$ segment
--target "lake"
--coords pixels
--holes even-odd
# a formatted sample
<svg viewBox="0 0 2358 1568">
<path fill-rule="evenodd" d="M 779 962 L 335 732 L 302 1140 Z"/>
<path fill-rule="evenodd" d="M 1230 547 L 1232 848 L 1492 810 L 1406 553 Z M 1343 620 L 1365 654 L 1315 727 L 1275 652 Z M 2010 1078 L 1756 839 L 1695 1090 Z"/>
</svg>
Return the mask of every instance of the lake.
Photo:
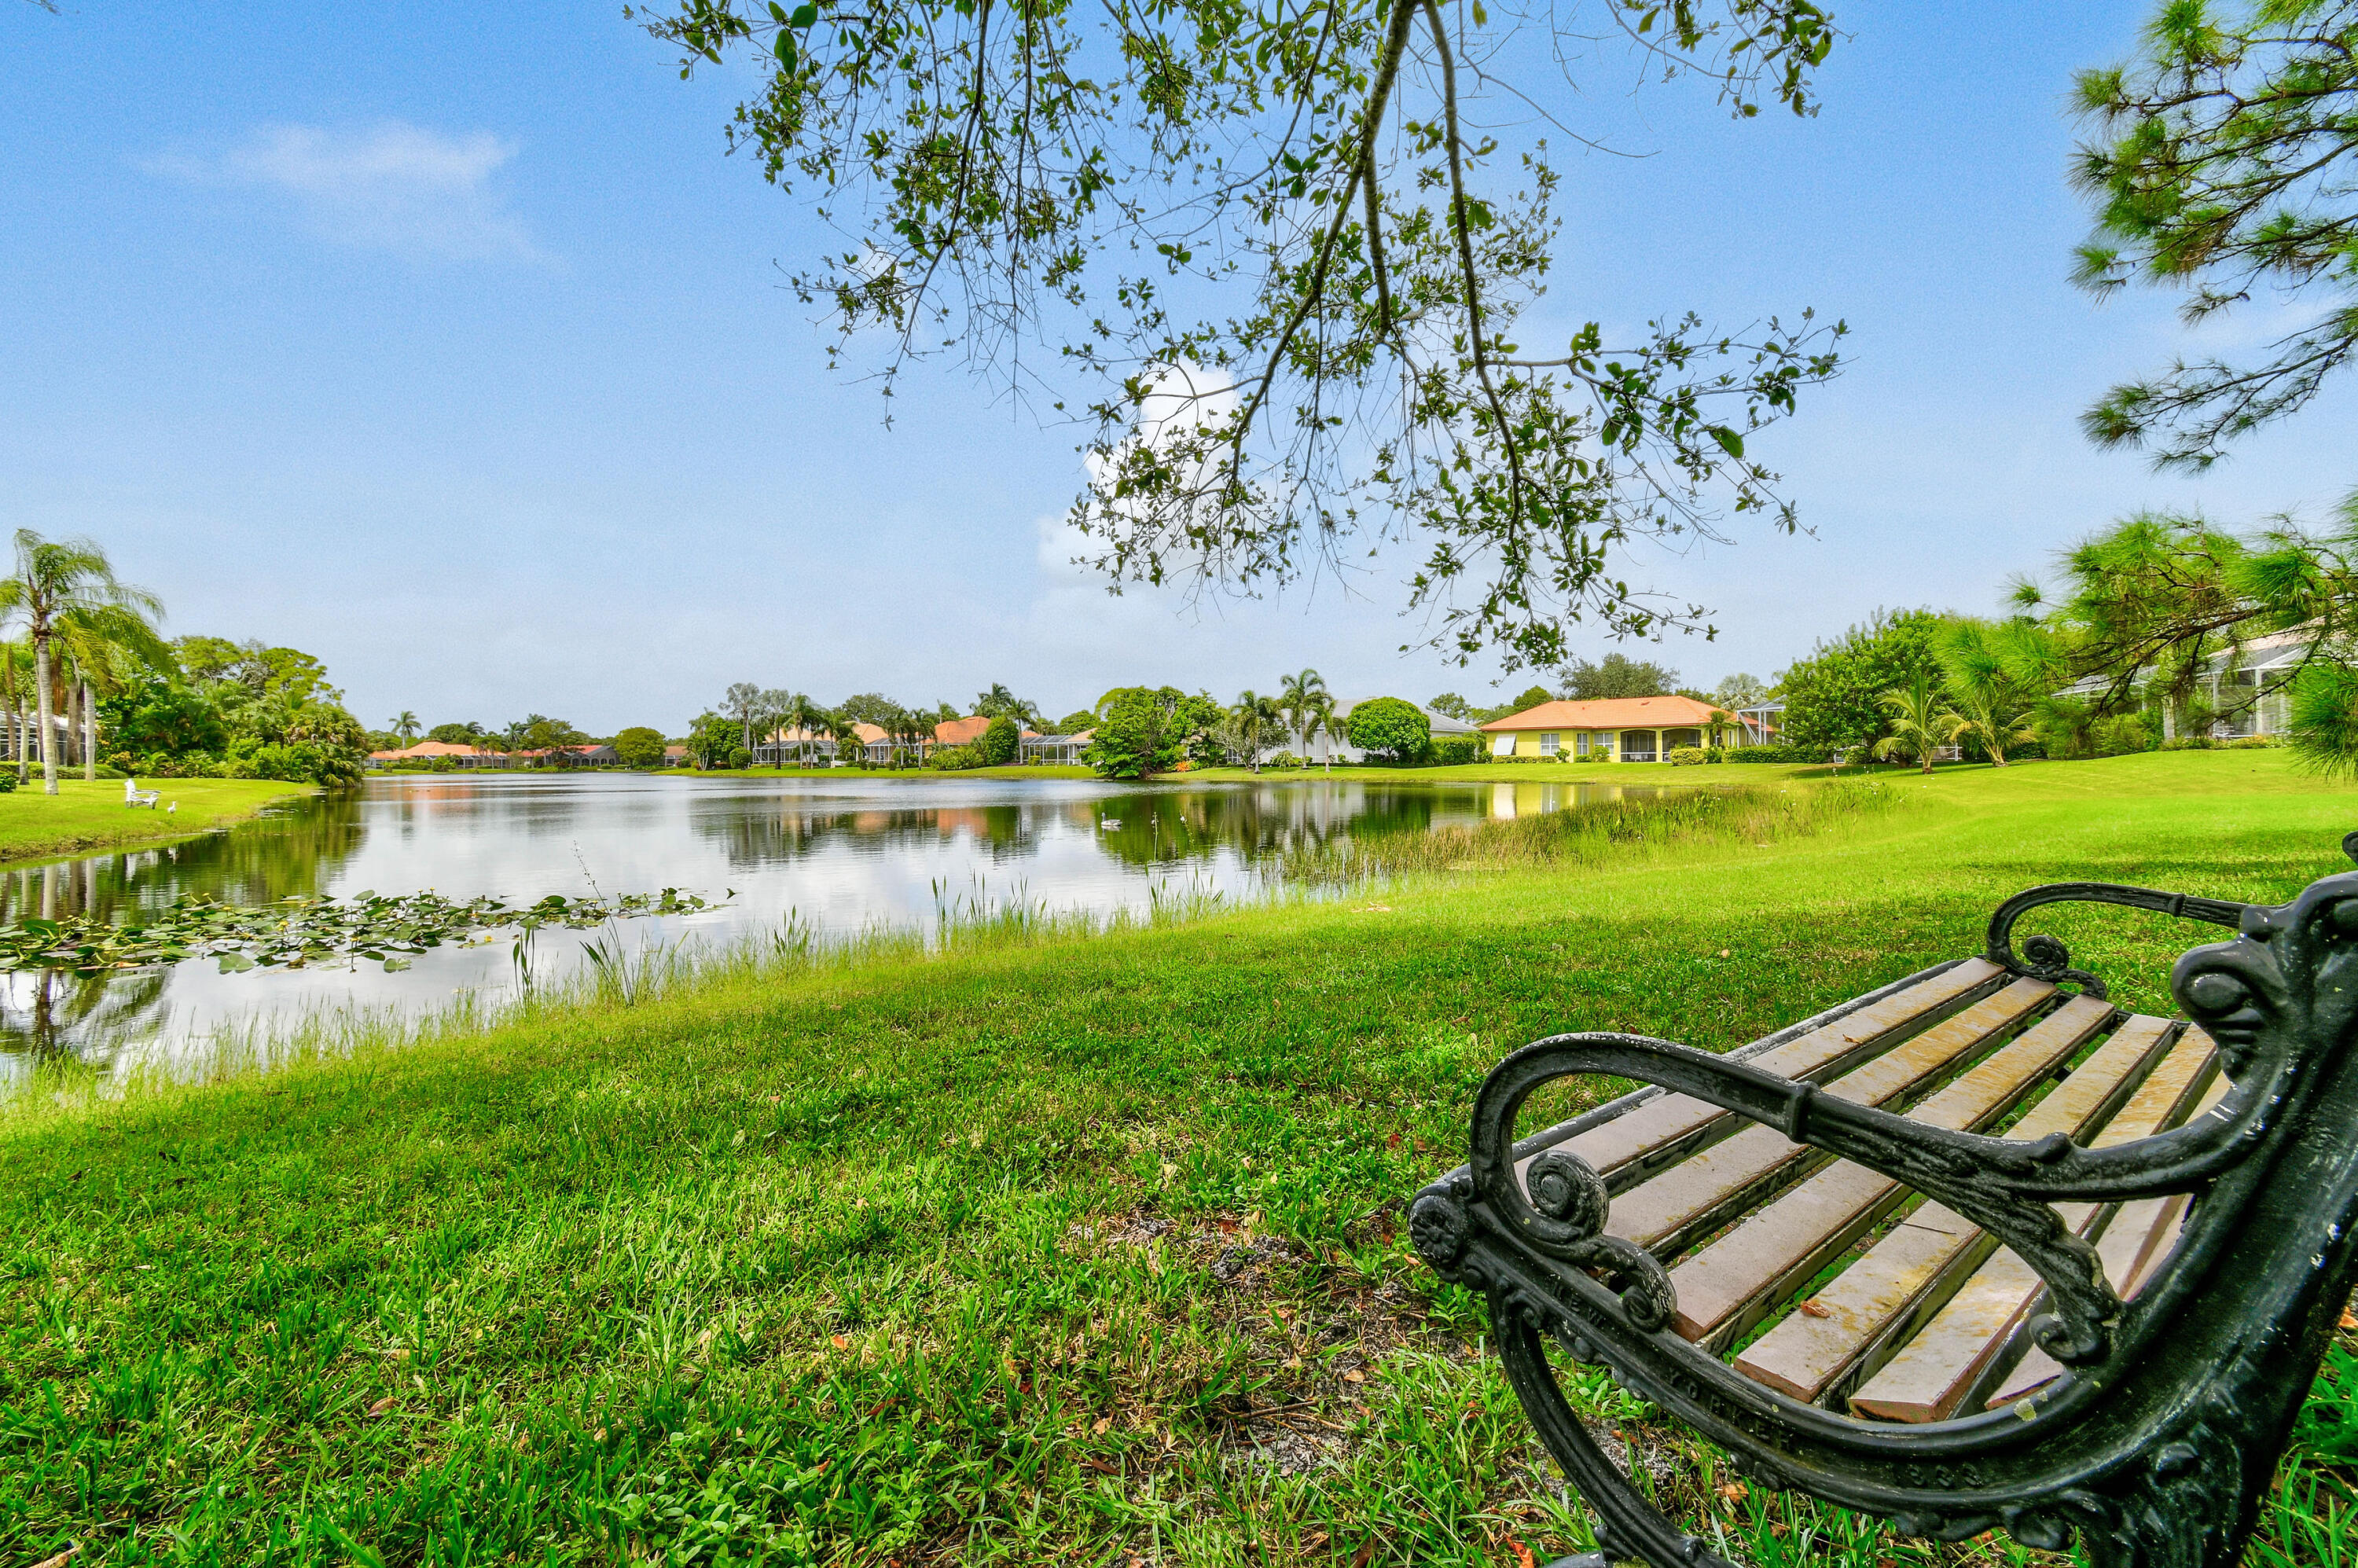
<svg viewBox="0 0 2358 1568">
<path fill-rule="evenodd" d="M 9 920 L 96 911 L 119 923 L 189 893 L 254 905 L 297 894 L 436 892 L 526 903 L 550 893 L 614 895 L 675 887 L 721 903 L 710 912 L 624 922 L 629 944 L 722 944 L 795 924 L 827 936 L 880 925 L 921 926 L 1022 903 L 1054 913 L 1143 911 L 1156 901 L 1251 900 L 1269 890 L 1268 861 L 1288 849 L 1550 811 L 1650 788 L 1514 780 L 1493 784 L 1336 782 L 1301 773 L 1239 784 L 1130 785 L 1065 780 L 683 777 L 556 773 L 373 777 L 357 792 L 297 800 L 244 825 L 174 845 L 0 871 L 0 912 Z M 222 973 L 208 959 L 94 979 L 30 971 L 0 976 L 0 1079 L 46 1057 L 76 1061 L 99 1073 L 190 1059 L 229 1029 L 268 1029 L 318 1011 L 355 1005 L 423 1010 L 467 991 L 496 999 L 518 984 L 509 932 L 485 945 L 439 950 L 391 975 L 375 965 Z M 551 931 L 534 939 L 535 980 L 559 979 L 578 970 L 589 933 Z"/>
</svg>

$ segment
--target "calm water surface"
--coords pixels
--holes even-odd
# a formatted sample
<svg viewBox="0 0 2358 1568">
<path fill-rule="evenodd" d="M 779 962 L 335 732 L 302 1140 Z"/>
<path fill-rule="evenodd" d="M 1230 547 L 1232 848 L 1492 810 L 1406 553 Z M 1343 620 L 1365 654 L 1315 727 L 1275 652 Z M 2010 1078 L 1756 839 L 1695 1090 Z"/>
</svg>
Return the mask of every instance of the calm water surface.
<svg viewBox="0 0 2358 1568">
<path fill-rule="evenodd" d="M 9 919 L 98 910 L 120 919 L 189 892 L 252 904 L 299 894 L 436 891 L 459 898 L 490 893 L 519 905 L 553 892 L 619 894 L 676 887 L 726 904 L 705 914 L 625 922 L 630 944 L 721 944 L 798 922 L 826 934 L 935 924 L 941 916 L 1024 903 L 1057 913 L 1142 910 L 1158 898 L 1249 899 L 1263 892 L 1266 860 L 1290 848 L 1545 812 L 1625 792 L 1620 786 L 1529 782 L 1470 784 L 1335 783 L 1297 777 L 1256 784 L 1121 785 L 1076 781 L 748 779 L 515 774 L 373 778 L 356 794 L 304 800 L 254 822 L 176 846 L 0 871 L 0 910 Z M 468 990 L 496 997 L 518 983 L 509 933 L 485 946 L 426 954 L 406 972 L 388 976 L 377 966 L 221 974 L 209 959 L 99 980 L 26 972 L 0 977 L 0 1080 L 47 1055 L 103 1070 L 190 1057 L 229 1029 L 269 1028 L 311 1011 L 353 1005 L 425 1008 Z M 543 932 L 533 946 L 535 979 L 560 979 L 579 968 L 589 933 Z"/>
</svg>

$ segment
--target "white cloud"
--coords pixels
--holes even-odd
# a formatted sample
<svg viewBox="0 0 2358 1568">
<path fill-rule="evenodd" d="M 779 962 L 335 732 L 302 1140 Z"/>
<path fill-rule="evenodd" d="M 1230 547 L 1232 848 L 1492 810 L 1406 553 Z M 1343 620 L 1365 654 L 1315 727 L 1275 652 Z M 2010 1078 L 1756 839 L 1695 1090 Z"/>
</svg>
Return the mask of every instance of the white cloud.
<svg viewBox="0 0 2358 1568">
<path fill-rule="evenodd" d="M 197 186 L 268 190 L 289 200 L 313 231 L 334 242 L 433 260 L 544 259 L 520 220 L 512 213 L 493 178 L 516 154 L 515 145 L 483 131 L 456 136 L 393 120 L 366 129 L 339 130 L 292 124 L 261 125 L 237 145 L 210 156 L 174 155 L 156 161 L 156 169 Z"/>
</svg>

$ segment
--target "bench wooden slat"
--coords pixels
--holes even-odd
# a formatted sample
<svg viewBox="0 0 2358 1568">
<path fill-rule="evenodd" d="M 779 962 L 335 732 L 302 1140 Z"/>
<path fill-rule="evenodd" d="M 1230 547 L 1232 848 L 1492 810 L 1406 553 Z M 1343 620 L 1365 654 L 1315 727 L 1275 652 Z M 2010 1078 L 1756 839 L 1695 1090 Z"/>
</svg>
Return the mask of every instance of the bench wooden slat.
<svg viewBox="0 0 2358 1568">
<path fill-rule="evenodd" d="M 1775 1129 L 1757 1124 L 1615 1197 L 1606 1221 L 1609 1233 L 1658 1250 L 1674 1251 L 1768 1186 L 1774 1185 L 1815 1151 L 1790 1141 Z M 2021 979 L 1823 1087 L 1823 1092 L 1862 1105 L 1880 1105 L 1908 1094 L 1978 1054 L 2044 1008 L 2057 992 L 2049 982 Z"/>
<path fill-rule="evenodd" d="M 1999 1249 L 1974 1273 L 1933 1319 L 1849 1400 L 1860 1414 L 1918 1422 L 1947 1419 L 1982 1386 L 2007 1350 L 2044 1290 L 2044 1283 L 2030 1267 L 2010 1250 Z M 2174 1054 L 2168 1076 L 2157 1070 L 2156 1098 L 2175 1093 L 2166 1119 L 2139 1130 L 2125 1115 L 2098 1144 L 2123 1141 L 2175 1125 L 2193 1106 L 2215 1065 L 2215 1053 L 2208 1037 L 2190 1029 Z M 2105 1216 L 2108 1205 L 2081 1203 L 2056 1206 L 2064 1226 L 2075 1234 L 2089 1235 Z"/>
<path fill-rule="evenodd" d="M 2098 1256 L 2118 1295 L 2125 1301 L 2134 1298 L 2174 1246 L 2190 1201 L 2190 1194 L 2176 1194 L 2124 1203 L 2105 1226 L 2097 1244 Z M 2063 1368 L 2034 1345 L 1985 1402 L 1988 1409 L 2012 1403 L 2062 1375 Z M 2193 1114 L 2200 1116 L 2223 1098 L 2230 1086 L 2223 1077 L 2215 1077 Z"/>
<path fill-rule="evenodd" d="M 1750 1065 L 1789 1078 L 1812 1080 L 1843 1071 L 2006 975 L 2004 968 L 1978 957 L 1750 1059 Z M 1648 1154 L 1733 1119 L 1722 1108 L 1681 1094 L 1667 1094 L 1559 1144 L 1606 1175 Z"/>
<path fill-rule="evenodd" d="M 1850 1161 L 1836 1161 L 1750 1217 L 1671 1272 L 1680 1307 L 1675 1325 L 1683 1336 L 1719 1347 L 1746 1331 L 1816 1275 L 1908 1195 L 1903 1183 Z M 2110 1002 L 2077 996 L 1909 1112 L 1910 1119 L 1958 1131 L 1979 1127 L 2004 1114 L 2066 1063 L 2117 1014 Z M 2073 1073 L 2039 1108 L 2061 1100 L 2086 1108 L 2076 1116 L 2067 1108 L 2042 1119 L 2073 1128 L 2100 1107 L 2143 1058 L 2141 1054 L 2122 1060 L 2107 1080 L 2104 1069 Z"/>
<path fill-rule="evenodd" d="M 1973 1223 L 1936 1202 L 1924 1203 L 1825 1289 L 1744 1351 L 1735 1365 L 1752 1379 L 1802 1400 L 1816 1401 L 1840 1379 L 1875 1371 L 1877 1352 L 1898 1347 L 1910 1329 L 1929 1317 L 1994 1245 Z M 2059 1131 L 2078 1135 L 2117 1102 L 2122 1085 L 2136 1080 L 2137 1090 L 2104 1126 L 2139 1129 L 2132 1137 L 2171 1124 L 2183 1109 L 2183 1072 L 2203 1052 L 2177 1050 L 2157 1065 L 2152 1059 L 2170 1040 L 2177 1027 L 2169 1020 L 2133 1015 L 2006 1134 L 2026 1141 Z"/>
</svg>

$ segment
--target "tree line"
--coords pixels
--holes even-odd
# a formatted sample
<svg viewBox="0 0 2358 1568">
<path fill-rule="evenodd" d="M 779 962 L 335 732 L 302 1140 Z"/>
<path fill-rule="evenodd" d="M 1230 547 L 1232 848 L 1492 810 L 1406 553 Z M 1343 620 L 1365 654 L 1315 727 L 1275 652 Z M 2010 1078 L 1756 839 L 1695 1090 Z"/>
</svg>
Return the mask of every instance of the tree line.
<svg viewBox="0 0 2358 1568">
<path fill-rule="evenodd" d="M 51 540 L 28 528 L 14 537 L 14 573 L 0 584 L 0 625 L 22 633 L 0 640 L 0 697 L 13 770 L 0 775 L 10 787 L 27 781 L 38 755 L 48 793 L 56 794 L 59 767 L 79 764 L 87 781 L 103 767 L 113 773 L 272 779 L 336 785 L 358 782 L 368 740 L 319 660 L 296 649 L 198 635 L 167 641 L 158 629 L 164 607 L 154 592 L 121 581 L 102 546 L 85 538 Z"/>
</svg>

